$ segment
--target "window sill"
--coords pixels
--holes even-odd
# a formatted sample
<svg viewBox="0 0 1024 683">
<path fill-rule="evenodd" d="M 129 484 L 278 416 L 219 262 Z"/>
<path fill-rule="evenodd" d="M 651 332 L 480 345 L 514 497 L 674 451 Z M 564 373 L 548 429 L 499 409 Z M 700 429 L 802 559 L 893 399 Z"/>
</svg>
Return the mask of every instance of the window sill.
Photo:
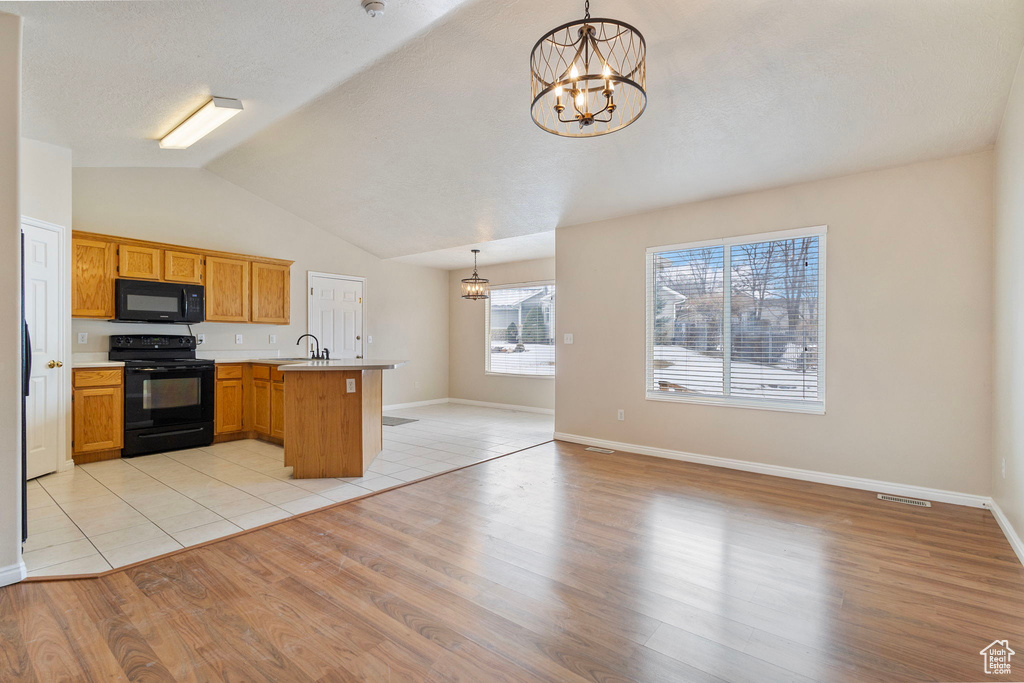
<svg viewBox="0 0 1024 683">
<path fill-rule="evenodd" d="M 485 375 L 489 376 L 522 378 L 545 379 L 553 380 L 556 377 L 553 375 L 527 374 L 505 373 L 499 372 L 485 371 Z"/>
<path fill-rule="evenodd" d="M 679 403 L 688 403 L 704 405 L 712 405 L 726 407 L 820 415 L 824 415 L 826 411 L 823 403 L 795 405 L 788 403 L 757 401 L 753 401 L 731 398 L 727 399 L 710 397 L 671 395 L 676 392 L 659 392 L 647 391 L 646 400 Z"/>
</svg>

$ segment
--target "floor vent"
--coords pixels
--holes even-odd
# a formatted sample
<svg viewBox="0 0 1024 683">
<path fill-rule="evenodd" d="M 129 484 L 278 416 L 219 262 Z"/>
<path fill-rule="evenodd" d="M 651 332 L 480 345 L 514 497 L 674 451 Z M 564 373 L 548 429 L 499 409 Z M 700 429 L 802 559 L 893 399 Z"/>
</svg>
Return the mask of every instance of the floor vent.
<svg viewBox="0 0 1024 683">
<path fill-rule="evenodd" d="M 616 452 L 613 450 L 596 447 L 588 447 L 584 449 L 587 451 L 602 453 L 605 454 L 611 454 Z"/>
<path fill-rule="evenodd" d="M 927 501 L 903 497 L 884 494 L 877 494 L 878 499 L 893 502 L 923 507 L 931 507 L 931 503 Z"/>
</svg>

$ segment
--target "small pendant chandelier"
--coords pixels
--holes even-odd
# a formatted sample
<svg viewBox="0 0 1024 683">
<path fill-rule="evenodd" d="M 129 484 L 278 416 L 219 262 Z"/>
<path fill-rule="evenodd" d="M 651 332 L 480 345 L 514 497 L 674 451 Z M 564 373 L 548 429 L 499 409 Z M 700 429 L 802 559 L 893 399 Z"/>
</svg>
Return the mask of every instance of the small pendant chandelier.
<svg viewBox="0 0 1024 683">
<path fill-rule="evenodd" d="M 472 277 L 468 278 L 462 280 L 462 298 L 469 300 L 489 299 L 489 280 L 479 277 L 477 270 L 477 255 L 481 251 L 478 249 L 473 249 L 474 259 L 474 268 Z"/>
<path fill-rule="evenodd" d="M 646 47 L 644 38 L 637 29 L 620 21 L 605 19 L 590 19 L 590 1 L 585 1 L 585 19 L 565 24 L 548 33 L 537 42 L 531 54 L 532 119 L 540 128 L 559 136 L 583 138 L 600 136 L 620 130 L 637 120 L 646 109 Z"/>
</svg>

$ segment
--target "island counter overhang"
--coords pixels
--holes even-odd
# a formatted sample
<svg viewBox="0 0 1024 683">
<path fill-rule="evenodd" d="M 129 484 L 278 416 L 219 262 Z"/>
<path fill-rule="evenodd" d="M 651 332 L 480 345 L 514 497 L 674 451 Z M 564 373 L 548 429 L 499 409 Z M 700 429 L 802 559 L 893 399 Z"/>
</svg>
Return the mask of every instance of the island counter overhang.
<svg viewBox="0 0 1024 683">
<path fill-rule="evenodd" d="M 284 415 L 287 438 L 284 445 L 284 464 L 293 468 L 293 479 L 314 478 L 361 477 L 369 465 L 382 449 L 382 371 L 400 367 L 408 361 L 356 359 L 324 361 L 320 360 L 283 364 L 278 368 L 284 375 L 285 391 Z"/>
</svg>

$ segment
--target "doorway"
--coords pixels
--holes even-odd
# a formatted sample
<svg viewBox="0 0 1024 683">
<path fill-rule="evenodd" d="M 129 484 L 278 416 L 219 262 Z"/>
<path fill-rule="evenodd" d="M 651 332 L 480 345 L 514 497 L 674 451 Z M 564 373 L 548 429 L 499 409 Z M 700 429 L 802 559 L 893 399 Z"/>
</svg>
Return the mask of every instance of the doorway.
<svg viewBox="0 0 1024 683">
<path fill-rule="evenodd" d="M 70 368 L 66 364 L 67 274 L 65 251 L 66 237 L 64 227 L 30 218 L 22 217 L 22 230 L 24 237 L 23 271 L 25 304 L 24 313 L 31 345 L 26 355 L 32 360 L 25 407 L 26 480 L 61 470 L 66 460 L 67 392 Z"/>
<path fill-rule="evenodd" d="M 319 339 L 321 347 L 330 350 L 331 358 L 348 359 L 363 358 L 363 329 L 365 278 L 317 272 L 308 272 L 309 305 L 308 310 L 308 332 Z"/>
</svg>

